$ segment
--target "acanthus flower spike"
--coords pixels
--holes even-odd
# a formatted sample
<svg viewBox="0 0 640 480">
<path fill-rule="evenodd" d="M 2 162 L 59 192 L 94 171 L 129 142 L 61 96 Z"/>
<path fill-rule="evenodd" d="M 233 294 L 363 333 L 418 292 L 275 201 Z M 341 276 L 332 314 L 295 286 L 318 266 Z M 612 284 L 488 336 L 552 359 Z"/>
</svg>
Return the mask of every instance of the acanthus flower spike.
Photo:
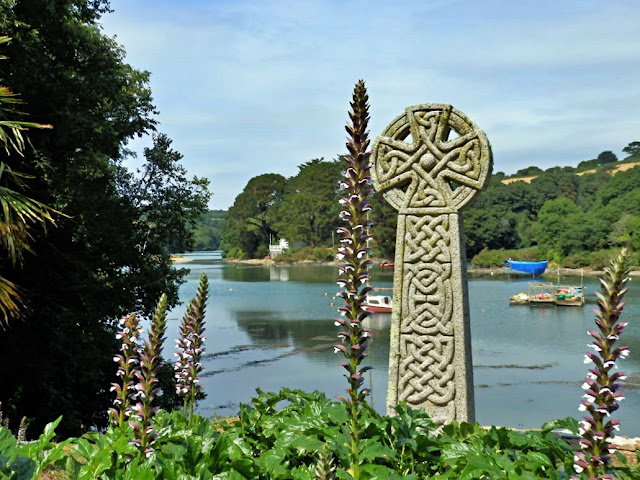
<svg viewBox="0 0 640 480">
<path fill-rule="evenodd" d="M 589 368 L 583 387 L 585 391 L 579 409 L 589 414 L 580 425 L 580 446 L 582 451 L 575 454 L 573 467 L 576 474 L 593 479 L 615 478 L 610 473 L 611 454 L 615 451 L 611 443 L 621 422 L 608 417 L 620 407 L 618 402 L 624 400 L 624 395 L 617 391 L 620 385 L 615 381 L 625 379 L 624 373 L 611 371 L 617 367 L 616 361 L 629 355 L 629 350 L 627 346 L 613 347 L 628 322 L 618 322 L 624 306 L 622 299 L 627 290 L 624 286 L 628 281 L 629 257 L 627 250 L 623 249 L 617 257 L 605 271 L 605 278 L 601 279 L 602 293 L 597 293 L 599 307 L 592 309 L 596 316 L 595 323 L 599 330 L 590 330 L 586 333 L 596 340 L 587 346 L 594 349 L 597 353 L 587 352 L 585 356 L 585 363 L 593 363 L 595 368 Z M 572 480 L 582 477 L 572 476 Z"/>
<path fill-rule="evenodd" d="M 336 294 L 346 303 L 338 309 L 343 319 L 336 320 L 335 324 L 345 329 L 339 335 L 345 343 L 333 345 L 334 351 L 343 354 L 347 361 L 340 364 L 349 373 L 344 376 L 348 379 L 347 397 L 340 397 L 345 403 L 350 419 L 348 426 L 350 438 L 352 477 L 357 480 L 360 472 L 359 443 L 359 419 L 361 406 L 366 396 L 370 393 L 368 389 L 360 389 L 364 380 L 361 375 L 369 368 L 360 369 L 359 365 L 366 354 L 366 340 L 370 335 L 370 330 L 362 328 L 361 323 L 368 315 L 362 306 L 368 290 L 366 283 L 369 277 L 368 268 L 371 262 L 368 258 L 370 250 L 367 244 L 372 238 L 368 230 L 373 223 L 365 217 L 370 208 L 366 198 L 373 192 L 367 186 L 370 181 L 367 125 L 368 121 L 368 98 L 364 82 L 360 80 L 355 87 L 349 115 L 352 122 L 345 127 L 349 135 L 347 145 L 348 154 L 343 157 L 346 163 L 344 178 L 340 185 L 347 195 L 339 201 L 342 207 L 339 217 L 349 223 L 349 227 L 338 227 L 337 232 L 341 235 L 338 259 L 343 262 L 339 269 L 338 285 L 344 289 Z"/>
</svg>

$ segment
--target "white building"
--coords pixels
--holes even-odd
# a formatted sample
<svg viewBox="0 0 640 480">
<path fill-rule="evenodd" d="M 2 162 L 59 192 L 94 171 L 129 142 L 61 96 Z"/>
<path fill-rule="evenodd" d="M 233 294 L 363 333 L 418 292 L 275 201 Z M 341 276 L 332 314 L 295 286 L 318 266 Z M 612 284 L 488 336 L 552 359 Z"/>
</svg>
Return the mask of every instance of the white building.
<svg viewBox="0 0 640 480">
<path fill-rule="evenodd" d="M 283 239 L 280 239 L 278 244 L 273 245 L 269 245 L 269 250 L 271 259 L 272 258 L 274 258 L 289 248 L 289 244 L 287 240 Z"/>
</svg>

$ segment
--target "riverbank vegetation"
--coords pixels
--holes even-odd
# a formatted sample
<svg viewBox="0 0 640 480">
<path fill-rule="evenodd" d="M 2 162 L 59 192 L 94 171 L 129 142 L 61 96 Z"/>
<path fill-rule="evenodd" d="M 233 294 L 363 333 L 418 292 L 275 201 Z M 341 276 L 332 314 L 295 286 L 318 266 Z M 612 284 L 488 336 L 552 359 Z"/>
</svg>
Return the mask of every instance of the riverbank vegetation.
<svg viewBox="0 0 640 480">
<path fill-rule="evenodd" d="M 489 185 L 463 214 L 467 258 L 477 267 L 497 267 L 508 258 L 524 260 L 548 260 L 561 267 L 602 269 L 621 246 L 631 249 L 632 264 L 640 264 L 640 165 L 640 142 L 632 142 L 622 150 L 629 155 L 619 162 L 613 152 L 602 152 L 596 159 L 583 161 L 576 167 L 553 167 L 544 171 L 537 167 L 528 167 L 511 176 L 498 172 L 493 175 Z M 338 224 L 336 207 L 339 194 L 337 186 L 341 177 L 341 161 L 340 156 L 335 160 L 316 159 L 300 165 L 298 175 L 288 179 L 276 174 L 263 174 L 251 179 L 228 212 L 226 225 L 222 228 L 220 245 L 227 257 L 242 259 L 267 257 L 269 242 L 276 243 L 278 238 L 285 238 L 294 246 L 335 247 L 335 229 Z M 375 256 L 390 259 L 394 257 L 397 212 L 378 194 L 373 194 L 371 198 Z"/>
</svg>

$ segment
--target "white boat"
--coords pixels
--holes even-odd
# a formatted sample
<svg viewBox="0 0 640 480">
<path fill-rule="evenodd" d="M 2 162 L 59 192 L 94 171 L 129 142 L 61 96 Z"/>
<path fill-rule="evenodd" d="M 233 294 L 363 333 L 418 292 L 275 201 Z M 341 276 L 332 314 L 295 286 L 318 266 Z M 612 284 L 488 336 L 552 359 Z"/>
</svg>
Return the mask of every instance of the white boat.
<svg viewBox="0 0 640 480">
<path fill-rule="evenodd" d="M 364 309 L 375 313 L 388 313 L 392 312 L 392 297 L 385 295 L 368 295 L 367 298 L 366 303 L 362 304 Z"/>
</svg>

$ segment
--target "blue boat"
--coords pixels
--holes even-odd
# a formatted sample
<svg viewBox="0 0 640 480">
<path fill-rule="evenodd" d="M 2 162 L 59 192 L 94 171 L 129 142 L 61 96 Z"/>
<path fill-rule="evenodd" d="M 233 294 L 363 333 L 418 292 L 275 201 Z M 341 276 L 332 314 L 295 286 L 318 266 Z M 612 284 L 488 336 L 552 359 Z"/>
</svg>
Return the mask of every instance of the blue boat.
<svg viewBox="0 0 640 480">
<path fill-rule="evenodd" d="M 534 262 L 530 261 L 518 261 L 509 259 L 504 262 L 513 270 L 519 272 L 528 273 L 534 275 L 539 275 L 544 273 L 547 267 L 548 261 L 538 261 Z"/>
</svg>

